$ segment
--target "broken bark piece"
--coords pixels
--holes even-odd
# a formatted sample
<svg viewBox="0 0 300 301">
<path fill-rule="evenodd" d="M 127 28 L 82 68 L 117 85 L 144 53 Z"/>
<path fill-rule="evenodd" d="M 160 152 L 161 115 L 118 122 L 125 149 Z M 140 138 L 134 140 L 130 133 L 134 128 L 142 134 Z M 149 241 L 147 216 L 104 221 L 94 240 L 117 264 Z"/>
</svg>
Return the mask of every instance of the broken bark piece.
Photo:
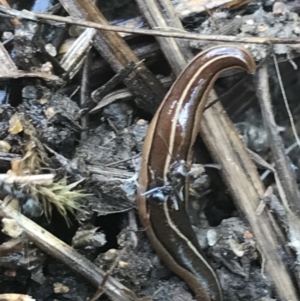
<svg viewBox="0 0 300 301">
<path fill-rule="evenodd" d="M 134 69 L 138 67 L 138 65 L 133 62 L 130 62 L 130 63 L 118 72 L 118 74 L 117 74 L 103 86 L 93 91 L 92 96 L 93 100 L 97 103 L 98 102 L 102 99 L 104 95 L 111 91 L 112 91 L 112 89 L 127 77 Z"/>
<path fill-rule="evenodd" d="M 92 109 L 89 113 L 91 114 L 95 114 L 96 113 L 106 106 L 114 102 L 122 100 L 125 101 L 135 96 L 126 88 L 123 89 L 115 90 L 115 91 L 108 94 L 103 97 L 96 107 Z M 169 88 L 171 86 L 172 82 L 171 78 L 169 77 L 162 77 L 164 78 L 160 78 L 160 81 L 165 88 Z"/>
<path fill-rule="evenodd" d="M 131 47 L 133 51 L 140 59 L 144 61 L 147 66 L 149 66 L 153 64 L 153 63 L 157 61 L 157 58 L 161 56 L 161 52 L 159 46 L 155 42 L 153 43 L 138 43 L 134 45 Z M 110 70 L 108 63 L 103 59 L 99 57 L 99 60 L 94 60 L 92 65 L 91 68 L 91 75 L 90 73 L 91 79 L 91 85 L 96 87 L 105 83 L 104 79 L 107 74 Z M 128 88 L 126 89 L 132 94 Z M 98 80 L 102 78 L 103 80 L 102 81 Z"/>
<path fill-rule="evenodd" d="M 164 96 L 165 92 L 163 88 L 159 82 L 150 71 L 146 68 L 144 64 L 140 64 L 138 68 L 128 76 L 128 77 L 124 82 L 136 97 L 135 101 L 138 106 L 149 112 L 154 113 Z M 117 33 L 105 31 L 100 31 L 95 38 L 94 46 L 109 63 L 114 71 L 117 72 L 131 62 L 139 63 L 139 60 L 136 56 Z M 91 0 L 60 0 L 61 3 L 69 14 L 74 17 L 77 17 L 102 24 L 108 25 L 108 22 Z"/>
<path fill-rule="evenodd" d="M 72 79 L 78 72 L 81 68 L 84 62 L 87 53 L 89 48 L 91 47 L 91 43 L 93 39 L 96 34 L 96 30 L 92 28 L 89 28 L 84 30 L 82 34 L 78 37 L 72 45 L 64 55 L 60 61 L 61 67 L 69 73 L 69 78 Z"/>
<path fill-rule="evenodd" d="M 104 97 L 101 100 L 96 107 L 92 109 L 89 113 L 91 114 L 95 114 L 96 113 L 106 106 L 116 101 L 121 100 L 125 101 L 133 97 L 132 93 L 127 89 L 120 89 L 122 90 L 117 90 L 113 92 L 108 94 Z"/>
<path fill-rule="evenodd" d="M 61 85 L 65 82 L 62 79 L 55 75 L 49 74 L 42 72 L 25 72 L 19 71 L 15 72 L 13 71 L 9 71 L 11 72 L 3 73 L 3 71 L 0 75 L 0 79 L 3 80 L 11 79 L 26 78 L 40 78 L 46 81 L 47 82 L 51 82 L 55 85 Z"/>
<path fill-rule="evenodd" d="M 114 76 L 104 85 L 97 89 L 92 92 L 92 96 L 93 102 L 89 100 L 87 102 L 82 109 L 82 111 L 80 115 L 81 117 L 90 111 L 90 112 L 94 112 L 100 110 L 101 107 L 103 107 L 103 97 L 115 87 L 129 76 L 131 72 L 139 66 L 133 62 L 130 62 L 126 67 L 122 69 Z M 101 104 L 96 104 L 101 101 Z M 129 99 L 133 97 L 131 97 L 126 98 Z M 105 103 L 109 104 L 108 102 Z"/>
</svg>

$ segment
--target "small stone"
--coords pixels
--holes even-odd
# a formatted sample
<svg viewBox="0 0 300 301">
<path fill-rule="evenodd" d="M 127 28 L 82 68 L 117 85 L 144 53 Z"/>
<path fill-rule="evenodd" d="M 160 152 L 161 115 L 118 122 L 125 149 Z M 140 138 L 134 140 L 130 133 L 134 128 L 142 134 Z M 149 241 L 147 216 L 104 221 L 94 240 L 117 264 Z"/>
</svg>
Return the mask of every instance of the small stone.
<svg viewBox="0 0 300 301">
<path fill-rule="evenodd" d="M 15 220 L 7 218 L 3 218 L 2 221 L 3 226 L 2 231 L 5 234 L 13 238 L 19 237 L 22 234 L 23 230 Z"/>
<path fill-rule="evenodd" d="M 138 125 L 142 126 L 146 125 L 147 122 L 143 119 L 139 119 L 136 123 Z"/>
<path fill-rule="evenodd" d="M 229 239 L 227 240 L 229 241 L 227 241 L 230 246 L 232 250 L 235 254 L 236 256 L 241 257 L 243 256 L 245 252 L 244 253 L 243 246 L 240 244 L 235 240 L 231 238 Z"/>
<path fill-rule="evenodd" d="M 217 233 L 215 229 L 210 229 L 207 231 L 207 235 L 208 245 L 210 246 L 214 246 L 216 244 L 217 240 Z"/>
<path fill-rule="evenodd" d="M 57 55 L 57 51 L 56 48 L 51 44 L 49 43 L 45 45 L 45 50 L 53 57 L 55 57 Z"/>
<path fill-rule="evenodd" d="M 70 288 L 66 286 L 61 283 L 54 283 L 53 286 L 54 290 L 53 288 L 54 293 L 59 294 L 63 294 L 68 293 L 70 289 L 68 289 Z"/>
<path fill-rule="evenodd" d="M 273 14 L 275 17 L 282 16 L 285 12 L 289 11 L 288 10 L 285 4 L 281 2 L 278 1 L 274 3 L 273 8 Z"/>
<path fill-rule="evenodd" d="M 119 264 L 118 264 L 120 268 L 124 269 L 125 268 L 128 266 L 128 262 L 120 261 L 119 260 Z"/>
<path fill-rule="evenodd" d="M 254 20 L 252 19 L 250 19 L 246 21 L 246 24 L 249 25 L 254 25 Z"/>
<path fill-rule="evenodd" d="M 8 153 L 10 151 L 11 147 L 11 145 L 7 142 L 3 140 L 0 140 L 0 151 L 6 153 Z"/>
<path fill-rule="evenodd" d="M 107 261 L 111 261 L 113 260 L 117 257 L 118 253 L 118 250 L 114 249 L 112 249 L 108 250 L 104 255 L 104 259 Z"/>
</svg>

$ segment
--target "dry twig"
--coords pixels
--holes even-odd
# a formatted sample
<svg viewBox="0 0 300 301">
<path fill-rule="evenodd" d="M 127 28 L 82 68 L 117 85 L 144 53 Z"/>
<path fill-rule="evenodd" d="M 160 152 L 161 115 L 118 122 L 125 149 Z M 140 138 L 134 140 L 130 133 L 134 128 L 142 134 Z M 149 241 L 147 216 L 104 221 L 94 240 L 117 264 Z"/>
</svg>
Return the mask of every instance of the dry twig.
<svg viewBox="0 0 300 301">
<path fill-rule="evenodd" d="M 265 126 L 268 133 L 270 147 L 272 151 L 273 160 L 277 174 L 278 183 L 277 187 L 280 194 L 282 203 L 285 209 L 287 217 L 287 229 L 289 241 L 289 245 L 295 250 L 298 262 L 300 258 L 300 193 L 289 161 L 286 155 L 283 142 L 278 133 L 277 127 L 272 109 L 267 66 L 265 65 L 258 71 L 257 90 L 257 94 L 259 99 Z"/>
<path fill-rule="evenodd" d="M 46 174 L 34 175 L 18 176 L 7 174 L 0 174 L 0 181 L 2 181 L 8 184 L 16 183 L 23 184 L 38 184 L 49 185 L 53 183 L 54 175 L 55 174 Z"/>
<path fill-rule="evenodd" d="M 241 37 L 221 35 L 202 35 L 195 33 L 188 33 L 184 31 L 177 31 L 173 29 L 156 30 L 142 29 L 137 29 L 126 27 L 106 25 L 88 21 L 78 20 L 74 18 L 42 14 L 37 14 L 25 10 L 21 11 L 10 9 L 0 6 L 0 12 L 8 17 L 17 17 L 21 19 L 44 22 L 54 22 L 70 24 L 93 28 L 105 31 L 122 32 L 136 34 L 156 36 L 165 37 L 180 38 L 185 39 L 209 41 L 220 42 L 244 43 L 263 44 L 269 45 L 270 44 L 300 44 L 300 39 L 285 39 L 281 38 L 259 37 Z"/>
<path fill-rule="evenodd" d="M 17 222 L 24 231 L 29 239 L 38 247 L 50 255 L 66 264 L 69 268 L 83 276 L 95 286 L 99 287 L 103 281 L 106 273 L 92 263 L 83 256 L 75 251 L 74 249 L 57 238 L 9 206 L 3 206 L 3 202 L 0 200 L 0 216 L 3 217 L 12 219 Z M 113 300 L 118 301 L 131 301 L 138 300 L 134 293 L 115 279 L 109 276 L 107 278 L 103 287 L 103 291 Z"/>
</svg>

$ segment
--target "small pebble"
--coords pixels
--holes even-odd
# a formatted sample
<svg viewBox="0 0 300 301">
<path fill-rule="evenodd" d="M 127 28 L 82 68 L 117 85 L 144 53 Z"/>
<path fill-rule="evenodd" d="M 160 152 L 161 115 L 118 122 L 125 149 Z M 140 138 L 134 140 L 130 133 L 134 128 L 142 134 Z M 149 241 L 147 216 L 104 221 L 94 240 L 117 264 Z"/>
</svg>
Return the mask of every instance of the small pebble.
<svg viewBox="0 0 300 301">
<path fill-rule="evenodd" d="M 112 249 L 108 250 L 104 255 L 104 259 L 107 261 L 111 261 L 113 260 L 117 257 L 118 253 L 118 250 L 114 249 Z"/>
</svg>

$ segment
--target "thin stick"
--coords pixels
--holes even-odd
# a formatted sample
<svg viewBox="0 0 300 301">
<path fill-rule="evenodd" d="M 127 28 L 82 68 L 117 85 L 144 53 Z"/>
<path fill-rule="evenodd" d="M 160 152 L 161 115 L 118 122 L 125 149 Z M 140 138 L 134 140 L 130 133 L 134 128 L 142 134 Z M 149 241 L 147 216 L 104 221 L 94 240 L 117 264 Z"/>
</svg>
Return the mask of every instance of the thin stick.
<svg viewBox="0 0 300 301">
<path fill-rule="evenodd" d="M 287 112 L 289 117 L 292 130 L 297 143 L 300 149 L 300 141 L 295 124 L 292 113 L 290 109 L 289 105 L 285 91 L 282 80 L 279 68 L 277 59 L 274 53 L 273 54 L 273 59 L 278 80 L 280 88 L 284 102 Z"/>
<path fill-rule="evenodd" d="M 80 20 L 76 20 L 69 17 L 64 17 L 52 15 L 40 14 L 36 14 L 25 10 L 21 11 L 6 8 L 6 7 L 0 5 L 0 11 L 3 17 L 16 17 L 20 19 L 24 19 L 43 22 L 52 21 L 62 23 L 70 24 L 104 30 L 107 31 L 121 32 L 145 35 L 179 38 L 197 40 L 210 41 L 232 43 L 242 43 L 265 44 L 300 44 L 300 39 L 286 39 L 265 37 L 242 37 L 219 35 L 203 35 L 192 33 L 185 32 L 185 33 L 177 31 L 173 32 L 166 30 L 158 30 L 140 29 L 117 26 L 106 25 L 98 24 L 98 23 Z"/>
<path fill-rule="evenodd" d="M 88 52 L 83 66 L 81 84 L 80 101 L 81 109 L 89 96 L 89 74 L 91 62 L 91 55 L 89 50 Z M 81 126 L 87 130 L 82 131 L 81 134 L 81 141 L 85 140 L 88 136 L 89 117 L 90 116 L 86 115 L 81 117 Z"/>
<path fill-rule="evenodd" d="M 294 176 L 292 170 L 290 163 L 285 153 L 284 145 L 282 140 L 278 133 L 277 127 L 275 119 L 272 108 L 269 84 L 269 79 L 268 70 L 266 64 L 258 70 L 257 75 L 257 94 L 260 104 L 265 127 L 268 134 L 270 146 L 272 153 L 273 161 L 279 177 L 287 197 L 289 204 L 284 204 L 287 210 L 291 209 L 291 210 L 296 216 L 300 217 L 300 192 Z"/>
<path fill-rule="evenodd" d="M 97 287 L 103 282 L 106 273 L 96 266 L 82 255 L 77 252 L 71 247 L 63 242 L 29 219 L 9 206 L 4 206 L 3 201 L 0 201 L 0 217 L 6 217 L 15 220 L 23 229 L 29 239 L 38 247 L 53 257 L 64 263 L 71 269 L 84 277 L 94 285 Z M 122 301 L 131 301 L 138 300 L 134 293 L 111 276 L 108 276 L 103 287 L 104 292 L 113 300 Z"/>
<path fill-rule="evenodd" d="M 17 176 L 6 174 L 0 174 L 0 181 L 2 181 L 8 184 L 16 183 L 23 184 L 42 184 L 49 185 L 53 183 L 54 175 L 55 174 L 47 174 L 33 175 L 21 176 Z"/>
<path fill-rule="evenodd" d="M 89 301 L 95 301 L 103 295 L 104 291 L 103 287 L 104 287 L 106 280 L 107 282 L 108 277 L 113 271 L 117 265 L 120 261 L 121 258 L 124 254 L 127 248 L 126 247 L 122 249 L 115 260 L 114 261 L 108 272 L 104 276 L 102 282 L 99 287 L 95 294 L 92 297 Z"/>
</svg>

